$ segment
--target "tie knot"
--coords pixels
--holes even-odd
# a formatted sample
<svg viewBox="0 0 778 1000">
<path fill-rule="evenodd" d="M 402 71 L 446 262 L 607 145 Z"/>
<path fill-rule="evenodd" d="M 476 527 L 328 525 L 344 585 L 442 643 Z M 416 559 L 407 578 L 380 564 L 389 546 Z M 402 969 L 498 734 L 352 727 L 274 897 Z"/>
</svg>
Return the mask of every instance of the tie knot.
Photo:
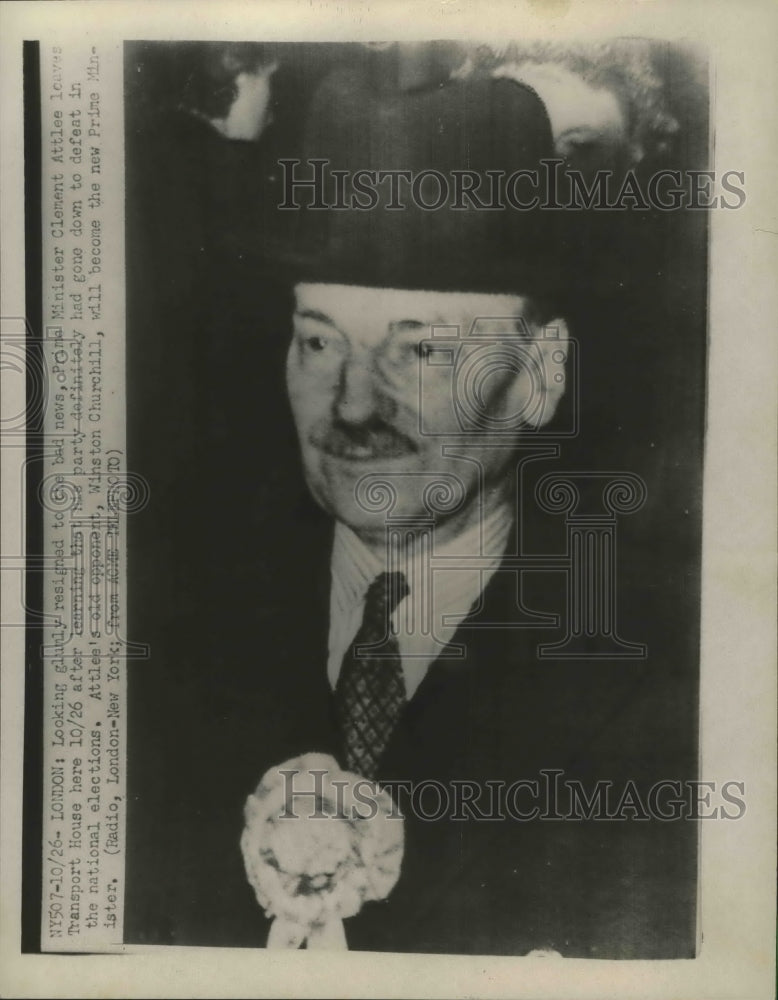
<svg viewBox="0 0 778 1000">
<path fill-rule="evenodd" d="M 378 575 L 368 589 L 365 602 L 365 618 L 381 618 L 386 619 L 393 613 L 397 606 L 409 593 L 409 589 L 404 572 L 385 572 Z"/>
</svg>

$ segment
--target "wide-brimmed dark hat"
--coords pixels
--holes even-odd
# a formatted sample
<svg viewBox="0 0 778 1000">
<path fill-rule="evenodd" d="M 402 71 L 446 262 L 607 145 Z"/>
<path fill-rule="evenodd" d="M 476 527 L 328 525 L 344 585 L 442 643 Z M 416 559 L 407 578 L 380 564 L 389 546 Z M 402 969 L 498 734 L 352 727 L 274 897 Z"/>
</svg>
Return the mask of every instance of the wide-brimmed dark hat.
<svg viewBox="0 0 778 1000">
<path fill-rule="evenodd" d="M 384 86 L 362 70 L 335 70 L 319 85 L 310 105 L 297 162 L 280 162 L 276 194 L 281 205 L 265 206 L 264 254 L 268 264 L 292 279 L 397 288 L 510 293 L 551 297 L 564 281 L 562 211 L 539 207 L 548 198 L 543 161 L 554 160 L 553 139 L 545 107 L 534 91 L 509 79 L 454 80 L 426 90 L 408 91 Z M 533 208 L 511 206 L 505 186 L 510 183 L 513 201 L 530 206 L 535 195 L 540 204 Z M 315 188 L 296 183 L 317 179 Z"/>
</svg>

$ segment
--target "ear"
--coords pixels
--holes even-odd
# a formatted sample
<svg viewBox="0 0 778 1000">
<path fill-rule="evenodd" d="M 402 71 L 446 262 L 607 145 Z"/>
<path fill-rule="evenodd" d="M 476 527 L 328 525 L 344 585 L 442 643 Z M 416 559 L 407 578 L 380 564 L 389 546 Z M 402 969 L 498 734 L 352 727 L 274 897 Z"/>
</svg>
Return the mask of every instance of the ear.
<svg viewBox="0 0 778 1000">
<path fill-rule="evenodd" d="M 544 402 L 540 419 L 534 424 L 538 427 L 543 426 L 552 419 L 564 394 L 569 371 L 570 337 L 566 321 L 559 317 L 545 323 L 535 342 L 541 360 L 544 388 Z"/>
<path fill-rule="evenodd" d="M 567 380 L 567 368 L 570 350 L 568 325 L 563 318 L 558 317 L 549 321 L 541 328 L 535 328 L 533 339 L 527 342 L 528 362 L 518 379 L 514 383 L 511 391 L 513 412 L 521 412 L 524 425 L 537 429 L 546 425 L 553 417 L 564 394 Z"/>
</svg>

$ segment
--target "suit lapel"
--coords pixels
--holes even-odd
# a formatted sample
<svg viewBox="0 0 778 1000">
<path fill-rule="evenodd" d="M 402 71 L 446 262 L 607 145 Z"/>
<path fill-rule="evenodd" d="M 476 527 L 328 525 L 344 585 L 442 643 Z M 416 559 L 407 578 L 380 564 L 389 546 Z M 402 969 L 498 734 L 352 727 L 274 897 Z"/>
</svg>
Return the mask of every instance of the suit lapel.
<svg viewBox="0 0 778 1000">
<path fill-rule="evenodd" d="M 537 653 L 538 644 L 558 638 L 545 630 L 521 628 L 472 628 L 473 614 L 459 627 L 453 641 L 466 645 L 465 659 L 437 658 L 409 703 L 387 752 L 378 781 L 442 782 L 469 780 L 484 788 L 487 780 L 543 780 L 541 770 L 561 769 L 570 777 L 609 778 L 621 752 L 617 722 L 642 691 L 647 675 L 644 664 L 541 660 Z M 475 885 L 489 853 L 499 856 L 498 843 L 506 834 L 504 821 L 469 828 L 444 818 L 437 823 L 406 818 L 408 847 L 403 874 L 386 911 L 386 923 L 402 930 L 386 931 L 412 937 L 414 925 L 421 928 L 451 890 L 471 879 Z M 497 570 L 484 592 L 484 607 L 479 617 L 507 623 L 518 616 L 517 578 L 514 572 Z M 549 587 L 549 603 L 538 610 L 556 611 Z M 533 836 L 525 825 L 515 836 Z M 422 853 L 413 857 L 415 845 Z"/>
</svg>

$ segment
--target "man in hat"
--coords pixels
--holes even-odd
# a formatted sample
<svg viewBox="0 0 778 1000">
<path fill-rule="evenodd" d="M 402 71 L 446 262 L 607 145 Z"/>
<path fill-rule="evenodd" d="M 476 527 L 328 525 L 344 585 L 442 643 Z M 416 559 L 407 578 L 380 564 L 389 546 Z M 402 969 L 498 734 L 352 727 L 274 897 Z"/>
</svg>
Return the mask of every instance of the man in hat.
<svg viewBox="0 0 778 1000">
<path fill-rule="evenodd" d="M 399 92 L 351 71 L 332 75 L 315 97 L 306 131 L 306 158 L 295 164 L 295 192 L 308 192 L 299 209 L 284 214 L 291 231 L 273 252 L 294 287 L 293 334 L 287 360 L 287 383 L 307 491 L 290 506 L 287 531 L 282 513 L 257 537 L 239 521 L 228 571 L 213 579 L 213 599 L 196 655 L 155 698 L 162 718 L 172 709 L 183 724 L 160 758 L 177 780 L 160 809 L 155 867 L 143 868 L 149 845 L 137 847 L 127 938 L 186 944 L 263 945 L 269 928 L 245 877 L 239 850 L 243 803 L 267 769 L 310 751 L 331 752 L 343 768 L 394 789 L 405 817 L 405 850 L 399 880 L 386 901 L 368 903 L 345 924 L 348 946 L 355 949 L 517 955 L 550 950 L 569 957 L 688 957 L 694 954 L 694 839 L 692 827 L 637 816 L 571 812 L 556 779 L 575 782 L 588 800 L 602 784 L 647 789 L 692 748 L 688 739 L 679 750 L 673 714 L 689 702 L 685 678 L 648 662 L 540 657 L 542 627 L 564 599 L 555 579 L 529 585 L 510 560 L 523 550 L 518 453 L 527 440 L 550 430 L 564 398 L 569 337 L 561 306 L 565 269 L 558 213 L 443 206 L 433 211 L 411 198 L 403 209 L 391 208 L 397 192 L 377 184 L 378 203 L 368 210 L 331 208 L 338 199 L 350 205 L 358 171 L 436 172 L 469 171 L 470 180 L 535 170 L 554 150 L 547 114 L 534 92 L 510 80 L 472 80 L 420 92 Z M 327 160 L 326 191 L 304 185 L 316 160 Z"/>
</svg>

